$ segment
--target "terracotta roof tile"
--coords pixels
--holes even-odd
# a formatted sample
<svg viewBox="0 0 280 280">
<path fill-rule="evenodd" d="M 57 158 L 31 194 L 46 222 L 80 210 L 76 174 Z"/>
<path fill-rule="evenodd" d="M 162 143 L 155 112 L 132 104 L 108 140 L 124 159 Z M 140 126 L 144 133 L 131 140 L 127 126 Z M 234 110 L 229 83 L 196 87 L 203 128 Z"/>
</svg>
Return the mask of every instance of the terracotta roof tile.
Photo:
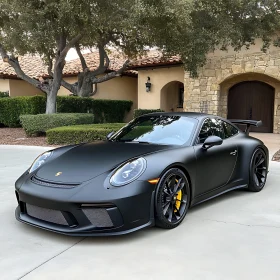
<svg viewBox="0 0 280 280">
<path fill-rule="evenodd" d="M 37 78 L 41 76 L 45 73 L 47 73 L 47 68 L 43 63 L 42 59 L 38 56 L 35 56 L 27 55 L 25 56 L 19 56 L 18 58 L 22 69 L 25 73 L 33 78 Z M 13 68 L 7 63 L 0 59 L 0 75 L 7 76 L 15 77 L 17 76 Z"/>
<path fill-rule="evenodd" d="M 136 69 L 143 67 L 162 65 L 177 64 L 183 64 L 179 56 L 163 57 L 162 53 L 158 51 L 150 51 L 145 55 L 131 62 L 131 66 L 129 68 L 126 72 L 127 73 L 137 74 Z M 114 71 L 120 69 L 123 65 L 126 59 L 123 55 L 116 53 L 109 54 L 110 62 L 109 70 Z M 64 75 L 72 75 L 82 71 L 82 69 L 79 58 L 74 60 L 68 61 L 64 68 Z M 93 52 L 92 53 L 84 54 L 84 57 L 89 68 L 92 70 L 96 69 L 98 67 L 99 59 L 99 52 Z"/>
<path fill-rule="evenodd" d="M 147 67 L 163 65 L 176 64 L 182 64 L 182 62 L 179 56 L 169 56 L 164 57 L 161 52 L 157 51 L 150 51 L 144 56 L 136 60 L 132 63 L 131 69 L 137 69 L 143 67 Z"/>
<path fill-rule="evenodd" d="M 136 70 L 142 67 L 147 67 L 160 65 L 164 65 L 181 64 L 182 62 L 178 56 L 163 57 L 161 53 L 157 51 L 151 51 L 147 53 L 147 55 L 143 56 L 136 60 L 134 60 L 128 70 L 125 72 L 126 74 L 137 75 L 137 71 Z M 20 56 L 19 59 L 20 64 L 24 72 L 28 75 L 34 78 L 44 77 L 48 76 L 47 71 L 47 67 L 39 56 L 25 55 L 27 56 Z M 63 73 L 65 75 L 76 75 L 83 70 L 82 69 L 80 59 L 75 59 L 66 62 Z M 124 63 L 126 59 L 118 53 L 112 53 L 109 55 L 110 61 L 109 71 L 115 71 L 121 68 Z M 91 52 L 93 53 L 84 54 L 84 57 L 89 68 L 93 70 L 97 68 L 99 63 L 99 52 Z M 16 74 L 12 67 L 7 63 L 0 59 L 0 75 L 12 77 L 16 77 Z"/>
<path fill-rule="evenodd" d="M 116 71 L 120 69 L 122 67 L 126 60 L 126 58 L 121 55 L 117 53 L 112 53 L 108 55 L 110 59 L 109 71 Z M 76 59 L 68 61 L 67 62 L 64 68 L 64 75 L 75 75 L 82 71 L 82 67 L 80 61 L 80 59 Z M 91 52 L 93 53 L 88 53 L 83 55 L 86 61 L 87 65 L 91 71 L 95 70 L 98 67 L 99 63 L 99 52 Z M 126 73 L 134 74 L 138 74 L 137 73 L 136 71 L 126 71 Z"/>
</svg>

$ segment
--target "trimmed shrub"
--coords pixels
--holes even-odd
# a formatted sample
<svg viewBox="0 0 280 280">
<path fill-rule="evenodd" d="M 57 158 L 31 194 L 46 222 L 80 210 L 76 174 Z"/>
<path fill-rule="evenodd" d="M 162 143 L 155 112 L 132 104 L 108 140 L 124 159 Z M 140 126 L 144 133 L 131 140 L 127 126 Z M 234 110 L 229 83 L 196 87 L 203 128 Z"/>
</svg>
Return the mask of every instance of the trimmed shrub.
<svg viewBox="0 0 280 280">
<path fill-rule="evenodd" d="M 13 127 L 20 127 L 20 122 L 19 115 L 30 114 L 34 115 L 37 114 L 41 114 L 45 112 L 46 100 L 45 96 L 35 96 L 31 97 L 26 97 L 4 98 L 0 98 L 0 122 L 6 126 Z"/>
<path fill-rule="evenodd" d="M 135 109 L 134 112 L 134 118 L 136 118 L 143 115 L 155 112 L 164 112 L 163 110 L 159 109 Z"/>
<path fill-rule="evenodd" d="M 47 142 L 50 144 L 74 144 L 86 142 L 91 142 L 99 140 L 105 140 L 107 135 L 112 131 L 117 131 L 126 124 L 124 123 L 109 123 L 105 124 L 81 125 L 60 127 L 48 130 L 46 133 L 47 137 Z"/>
<path fill-rule="evenodd" d="M 48 114 L 28 115 L 24 115 L 20 116 L 20 120 L 23 128 L 28 136 L 36 136 L 44 134 L 49 129 L 57 127 L 74 125 L 83 124 L 91 124 L 94 122 L 94 118 L 93 114 L 83 113 L 65 113 L 63 114 Z"/>
<path fill-rule="evenodd" d="M 0 98 L 4 98 L 9 97 L 9 92 L 0 92 Z"/>
<path fill-rule="evenodd" d="M 19 118 L 18 120 L 19 113 L 18 102 L 12 98 L 1 98 L 0 101 L 0 123 L 1 123 L 6 126 L 12 127 L 16 127 L 20 126 L 19 123 Z"/>
</svg>

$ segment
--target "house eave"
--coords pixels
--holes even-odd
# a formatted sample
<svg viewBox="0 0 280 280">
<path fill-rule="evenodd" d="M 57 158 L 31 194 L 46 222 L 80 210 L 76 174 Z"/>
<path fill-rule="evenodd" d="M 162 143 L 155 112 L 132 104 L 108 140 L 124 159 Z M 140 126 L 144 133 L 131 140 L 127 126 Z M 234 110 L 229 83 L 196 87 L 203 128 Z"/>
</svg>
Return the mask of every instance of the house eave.
<svg viewBox="0 0 280 280">
<path fill-rule="evenodd" d="M 162 68 L 180 67 L 184 66 L 182 62 L 171 63 L 168 63 L 164 62 L 166 63 L 159 63 L 147 65 L 142 65 L 133 67 L 133 66 L 128 69 L 131 70 L 135 70 L 139 71 L 144 70 L 148 70 Z"/>
</svg>

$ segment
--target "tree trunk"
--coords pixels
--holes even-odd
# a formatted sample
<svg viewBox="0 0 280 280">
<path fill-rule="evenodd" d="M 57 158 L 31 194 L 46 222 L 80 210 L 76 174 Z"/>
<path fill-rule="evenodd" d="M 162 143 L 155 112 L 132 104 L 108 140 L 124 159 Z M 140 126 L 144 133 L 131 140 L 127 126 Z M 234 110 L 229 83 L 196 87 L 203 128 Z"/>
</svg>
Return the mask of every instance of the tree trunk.
<svg viewBox="0 0 280 280">
<path fill-rule="evenodd" d="M 46 114 L 51 114 L 56 113 L 56 103 L 57 91 L 56 93 L 53 87 L 50 92 L 47 95 L 46 112 Z"/>
<path fill-rule="evenodd" d="M 106 66 L 104 66 L 104 63 L 95 70 L 90 72 L 89 68 L 85 68 L 78 76 L 78 83 L 72 85 L 62 80 L 62 86 L 64 87 L 74 94 L 76 94 L 80 97 L 90 97 L 97 93 L 97 84 L 113 79 L 113 78 L 121 76 L 123 73 L 128 67 L 131 61 L 127 60 L 119 70 L 107 73 L 106 72 L 107 68 L 108 70 L 109 63 L 108 61 Z M 95 89 L 93 91 L 93 85 L 95 85 Z M 85 63 L 83 58 L 82 62 L 83 61 Z"/>
<path fill-rule="evenodd" d="M 50 91 L 47 95 L 46 114 L 51 114 L 56 113 L 56 102 L 58 91 L 60 88 L 62 77 L 62 73 L 64 65 L 65 62 L 60 62 L 55 65 L 55 70 L 53 75 L 53 79 L 51 83 L 51 87 Z"/>
<path fill-rule="evenodd" d="M 80 73 L 81 77 L 80 75 L 79 79 L 78 96 L 81 97 L 89 97 L 92 95 L 93 89 L 93 84 L 91 80 L 92 73 L 90 72 L 83 72 L 85 73 Z"/>
</svg>

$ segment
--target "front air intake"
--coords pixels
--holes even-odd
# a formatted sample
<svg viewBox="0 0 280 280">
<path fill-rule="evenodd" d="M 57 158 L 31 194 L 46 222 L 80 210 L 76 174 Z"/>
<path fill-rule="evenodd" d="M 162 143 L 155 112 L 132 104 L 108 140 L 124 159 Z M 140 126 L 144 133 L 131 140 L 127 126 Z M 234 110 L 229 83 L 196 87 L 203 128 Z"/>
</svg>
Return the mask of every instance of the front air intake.
<svg viewBox="0 0 280 280">
<path fill-rule="evenodd" d="M 68 226 L 68 224 L 61 211 L 50 209 L 40 207 L 29 204 L 26 204 L 26 210 L 28 215 L 34 218 L 40 219 L 40 220 L 56 224 Z"/>
<path fill-rule="evenodd" d="M 113 227 L 113 224 L 111 219 L 106 209 L 98 208 L 86 208 L 81 210 L 83 211 L 83 212 L 91 223 L 93 225 L 96 227 L 100 228 Z"/>
</svg>

